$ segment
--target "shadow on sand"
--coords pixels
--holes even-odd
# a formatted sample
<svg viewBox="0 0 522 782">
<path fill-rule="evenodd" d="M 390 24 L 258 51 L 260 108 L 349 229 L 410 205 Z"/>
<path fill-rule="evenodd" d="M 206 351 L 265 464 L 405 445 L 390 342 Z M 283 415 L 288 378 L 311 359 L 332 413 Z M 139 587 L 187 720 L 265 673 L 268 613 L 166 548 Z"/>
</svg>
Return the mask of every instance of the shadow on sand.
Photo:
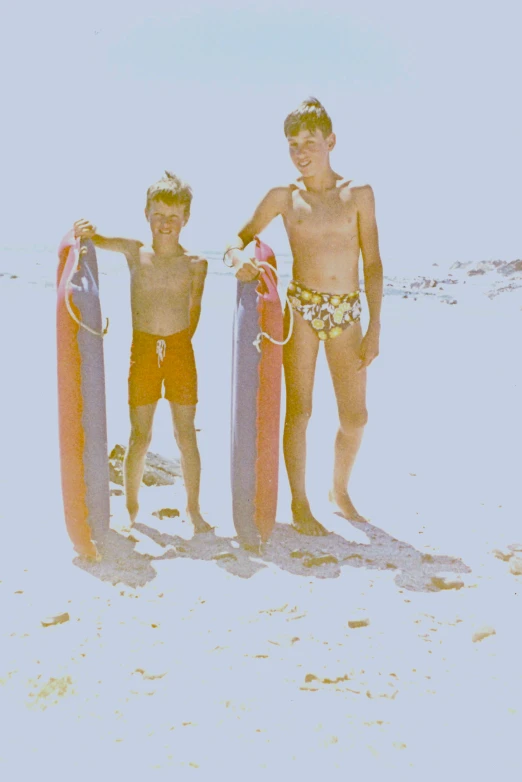
<svg viewBox="0 0 522 782">
<path fill-rule="evenodd" d="M 196 560 L 211 561 L 231 574 L 243 578 L 250 578 L 270 563 L 294 575 L 321 578 L 335 578 L 340 575 L 342 566 L 395 572 L 395 585 L 411 591 L 434 592 L 463 586 L 462 581 L 450 582 L 439 575 L 451 573 L 460 574 L 472 572 L 459 558 L 426 554 L 419 551 L 413 546 L 394 538 L 373 524 L 350 522 L 368 537 L 369 544 L 351 542 L 333 532 L 325 537 L 313 537 L 300 535 L 288 524 L 276 524 L 270 541 L 258 554 L 238 547 L 237 538 L 218 537 L 213 533 L 199 534 L 188 540 L 179 536 L 165 533 L 141 523 L 136 524 L 135 530 L 166 550 L 161 556 L 137 553 L 134 542 L 111 530 L 102 544 L 103 560 L 96 564 L 77 558 L 74 563 L 100 580 L 121 583 L 134 588 L 143 586 L 157 576 L 152 563 L 158 561 L 185 558 Z"/>
</svg>

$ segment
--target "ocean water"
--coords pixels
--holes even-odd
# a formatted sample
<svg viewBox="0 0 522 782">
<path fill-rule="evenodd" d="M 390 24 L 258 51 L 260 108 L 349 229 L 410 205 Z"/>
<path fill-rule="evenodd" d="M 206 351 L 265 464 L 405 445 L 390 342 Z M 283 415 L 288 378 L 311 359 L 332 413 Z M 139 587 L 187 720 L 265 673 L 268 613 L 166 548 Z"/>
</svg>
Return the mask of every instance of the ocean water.
<svg viewBox="0 0 522 782">
<path fill-rule="evenodd" d="M 479 261 L 466 263 L 432 264 L 431 275 L 405 276 L 386 274 L 385 262 L 384 296 L 400 296 L 404 298 L 431 297 L 448 304 L 456 304 L 463 296 L 467 299 L 472 295 L 495 297 L 501 294 L 514 292 L 522 288 L 522 261 Z M 37 246 L 29 249 L 8 247 L 0 248 L 0 279 L 17 279 L 28 284 L 54 288 L 57 262 L 56 248 Z M 122 255 L 98 250 L 100 278 L 116 279 L 121 286 L 127 271 L 126 263 Z M 209 260 L 209 276 L 214 277 L 233 277 L 233 272 L 222 263 L 222 250 L 199 250 L 201 254 Z M 277 259 L 281 294 L 283 294 L 291 277 L 292 257 L 288 254 L 278 254 Z M 361 263 L 361 290 L 365 290 Z"/>
</svg>

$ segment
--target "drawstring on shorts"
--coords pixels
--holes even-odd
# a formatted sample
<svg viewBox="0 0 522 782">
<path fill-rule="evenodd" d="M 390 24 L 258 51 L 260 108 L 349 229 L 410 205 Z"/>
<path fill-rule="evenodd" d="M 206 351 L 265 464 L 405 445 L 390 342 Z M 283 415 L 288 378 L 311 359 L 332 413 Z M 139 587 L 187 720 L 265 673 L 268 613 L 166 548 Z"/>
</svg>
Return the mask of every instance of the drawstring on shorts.
<svg viewBox="0 0 522 782">
<path fill-rule="evenodd" d="M 156 353 L 158 357 L 158 367 L 161 368 L 162 363 L 165 357 L 166 351 L 166 343 L 164 339 L 158 339 L 156 345 Z"/>
</svg>

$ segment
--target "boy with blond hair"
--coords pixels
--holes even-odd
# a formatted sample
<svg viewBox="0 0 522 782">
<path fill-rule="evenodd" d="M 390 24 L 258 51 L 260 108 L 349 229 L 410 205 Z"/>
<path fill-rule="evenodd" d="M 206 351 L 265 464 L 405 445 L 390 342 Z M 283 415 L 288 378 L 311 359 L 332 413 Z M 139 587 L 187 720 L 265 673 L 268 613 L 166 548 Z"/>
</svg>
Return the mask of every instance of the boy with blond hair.
<svg viewBox="0 0 522 782">
<path fill-rule="evenodd" d="M 105 237 L 99 234 L 95 226 L 86 219 L 74 223 L 75 237 L 90 240 L 99 248 L 123 253 L 128 263 L 131 281 L 131 302 L 133 335 L 129 378 L 130 438 L 124 464 L 124 480 L 127 509 L 132 527 L 138 514 L 138 494 L 143 475 L 145 457 L 151 440 L 153 419 L 158 401 L 164 394 L 170 405 L 175 436 L 181 455 L 181 462 L 187 495 L 187 514 L 196 532 L 206 532 L 212 529 L 202 517 L 199 506 L 200 474 L 201 468 L 194 421 L 197 401 L 197 376 L 192 341 L 200 316 L 201 304 L 208 264 L 204 258 L 190 253 L 179 243 L 180 232 L 189 219 L 192 196 L 191 188 L 173 174 L 166 172 L 165 176 L 148 189 L 145 214 L 151 230 L 151 242 L 146 244 L 134 239 Z"/>
</svg>

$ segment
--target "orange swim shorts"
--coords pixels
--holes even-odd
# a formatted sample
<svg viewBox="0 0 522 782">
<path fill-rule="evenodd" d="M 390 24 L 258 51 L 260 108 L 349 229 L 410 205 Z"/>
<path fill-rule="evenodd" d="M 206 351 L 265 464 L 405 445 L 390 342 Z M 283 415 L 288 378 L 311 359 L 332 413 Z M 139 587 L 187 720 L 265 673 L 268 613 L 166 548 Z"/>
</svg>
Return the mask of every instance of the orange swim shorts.
<svg viewBox="0 0 522 782">
<path fill-rule="evenodd" d="M 197 374 L 193 349 L 189 331 L 186 329 L 168 336 L 157 336 L 145 332 L 133 331 L 129 378 L 129 406 L 136 406 L 152 404 L 161 399 L 163 388 L 165 397 L 168 401 L 183 405 L 197 405 Z"/>
</svg>

